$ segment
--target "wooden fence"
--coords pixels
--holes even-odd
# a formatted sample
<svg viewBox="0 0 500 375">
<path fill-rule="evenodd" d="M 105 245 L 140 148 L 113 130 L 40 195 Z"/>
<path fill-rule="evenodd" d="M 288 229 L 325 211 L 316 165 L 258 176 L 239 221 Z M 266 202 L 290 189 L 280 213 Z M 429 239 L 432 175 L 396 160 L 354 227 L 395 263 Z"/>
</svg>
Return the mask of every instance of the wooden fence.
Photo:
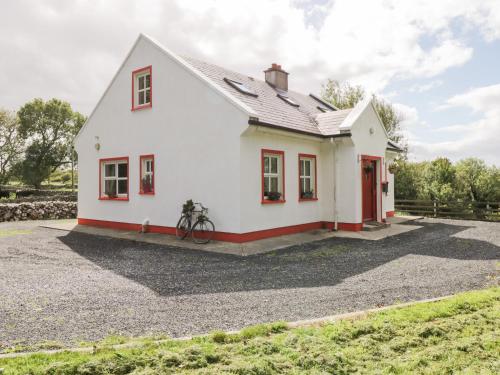
<svg viewBox="0 0 500 375">
<path fill-rule="evenodd" d="M 435 200 L 409 200 L 395 199 L 395 211 L 415 215 L 434 217 L 464 219 L 492 221 L 500 221 L 500 202 L 486 202 L 454 201 L 442 202 Z"/>
</svg>

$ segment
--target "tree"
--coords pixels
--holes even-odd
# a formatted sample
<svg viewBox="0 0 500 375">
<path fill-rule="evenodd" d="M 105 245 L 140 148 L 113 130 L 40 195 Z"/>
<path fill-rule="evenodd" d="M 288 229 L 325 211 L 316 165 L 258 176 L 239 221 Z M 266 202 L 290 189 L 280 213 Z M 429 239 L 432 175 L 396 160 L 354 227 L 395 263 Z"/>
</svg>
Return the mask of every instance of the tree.
<svg viewBox="0 0 500 375">
<path fill-rule="evenodd" d="M 455 168 L 449 159 L 441 157 L 443 158 L 437 158 L 427 165 L 424 172 L 424 191 L 429 199 L 444 201 L 452 200 L 455 196 L 456 189 L 455 188 Z"/>
<path fill-rule="evenodd" d="M 23 151 L 24 142 L 19 133 L 19 123 L 18 118 L 15 113 L 0 109 L 0 185 L 7 183 L 13 172 L 13 167 L 18 160 Z"/>
<path fill-rule="evenodd" d="M 323 85 L 322 95 L 323 99 L 332 104 L 339 109 L 346 109 L 354 107 L 355 105 L 365 97 L 365 90 L 360 86 L 352 86 L 347 82 L 342 83 L 342 84 L 335 80 L 329 79 L 326 84 Z"/>
<path fill-rule="evenodd" d="M 18 167 L 22 178 L 24 182 L 39 188 L 42 181 L 49 177 L 50 173 L 54 171 L 60 166 L 68 162 L 68 148 L 72 143 L 75 136 L 85 121 L 85 117 L 79 113 L 73 111 L 69 103 L 54 99 L 45 102 L 41 99 L 35 99 L 19 109 L 18 113 L 20 124 L 19 132 L 21 136 L 28 140 L 29 144 L 26 150 L 25 158 Z"/>
<path fill-rule="evenodd" d="M 395 180 L 394 178 L 395 187 L 394 190 L 396 199 L 425 199 L 424 186 L 424 172 L 429 162 L 413 163 L 403 160 L 396 162 Z"/>
<path fill-rule="evenodd" d="M 357 103 L 365 98 L 366 94 L 365 90 L 360 86 L 351 86 L 348 82 L 340 83 L 338 81 L 329 79 L 325 85 L 323 85 L 322 98 L 336 107 L 340 109 L 346 109 L 354 107 Z M 400 157 L 406 160 L 407 148 L 407 143 L 401 133 L 401 124 L 403 117 L 394 107 L 391 103 L 383 99 L 373 96 L 373 104 L 391 140 L 395 142 L 405 150 Z"/>
<path fill-rule="evenodd" d="M 482 160 L 475 158 L 468 158 L 458 162 L 456 165 L 457 183 L 457 188 L 463 199 L 475 201 L 500 201 L 500 171 L 496 166 L 488 167 Z"/>
</svg>

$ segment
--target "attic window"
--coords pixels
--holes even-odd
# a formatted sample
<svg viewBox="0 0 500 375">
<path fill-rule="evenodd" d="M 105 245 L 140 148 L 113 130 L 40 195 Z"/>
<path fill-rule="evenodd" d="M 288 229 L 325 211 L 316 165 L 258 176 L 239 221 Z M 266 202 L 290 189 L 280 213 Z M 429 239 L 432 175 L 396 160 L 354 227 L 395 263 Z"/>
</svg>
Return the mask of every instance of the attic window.
<svg viewBox="0 0 500 375">
<path fill-rule="evenodd" d="M 145 108 L 152 108 L 152 68 L 153 67 L 150 66 L 139 69 L 132 72 L 132 111 Z"/>
<path fill-rule="evenodd" d="M 309 96 L 321 104 L 325 107 L 330 109 L 331 110 L 335 111 L 339 109 L 337 108 L 329 103 L 328 103 L 317 96 L 311 93 Z"/>
<path fill-rule="evenodd" d="M 242 93 L 248 95 L 256 97 L 258 96 L 256 93 L 246 86 L 243 83 L 226 78 L 224 78 L 224 81 L 237 90 Z"/>
<path fill-rule="evenodd" d="M 281 94 L 277 94 L 278 97 L 286 102 L 291 105 L 295 107 L 299 107 L 299 104 L 298 104 L 290 98 L 288 96 Z"/>
</svg>

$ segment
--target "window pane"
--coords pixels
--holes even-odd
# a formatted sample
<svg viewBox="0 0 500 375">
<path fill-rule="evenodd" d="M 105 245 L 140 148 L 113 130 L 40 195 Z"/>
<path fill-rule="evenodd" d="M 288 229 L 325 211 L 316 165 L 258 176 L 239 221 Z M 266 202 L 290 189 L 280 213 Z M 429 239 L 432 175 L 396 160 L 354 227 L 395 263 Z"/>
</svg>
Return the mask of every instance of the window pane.
<svg viewBox="0 0 500 375">
<path fill-rule="evenodd" d="M 264 195 L 267 196 L 267 194 L 269 191 L 269 178 L 267 177 L 265 178 L 264 179 Z"/>
<path fill-rule="evenodd" d="M 270 191 L 273 192 L 279 192 L 278 185 L 278 178 L 276 177 L 270 177 L 271 187 Z"/>
<path fill-rule="evenodd" d="M 118 177 L 128 177 L 127 163 L 121 163 L 119 164 L 118 165 Z"/>
<path fill-rule="evenodd" d="M 114 163 L 112 164 L 105 164 L 104 173 L 105 177 L 114 177 L 115 175 L 115 165 Z"/>
<path fill-rule="evenodd" d="M 278 158 L 274 157 L 272 157 L 271 160 L 271 173 L 278 173 Z"/>
<path fill-rule="evenodd" d="M 146 78 L 146 82 L 145 87 L 148 88 L 150 87 L 150 75 L 148 75 L 150 74 L 146 75 L 145 80 Z"/>
<path fill-rule="evenodd" d="M 152 174 L 146 174 L 141 180 L 141 185 L 142 191 L 146 193 L 154 191 L 153 190 L 153 178 Z"/>
<path fill-rule="evenodd" d="M 311 171 L 310 170 L 311 162 L 310 160 L 306 160 L 304 161 L 305 171 L 305 176 L 310 176 Z"/>
<path fill-rule="evenodd" d="M 118 194 L 127 194 L 128 190 L 128 180 L 118 180 Z"/>
<path fill-rule="evenodd" d="M 146 172 L 151 172 L 152 170 L 151 165 L 152 167 L 152 164 L 150 160 L 146 160 L 146 169 L 145 167 Z"/>
<path fill-rule="evenodd" d="M 304 172 L 304 160 L 300 160 L 299 167 L 300 165 L 299 175 L 302 176 Z"/>
<path fill-rule="evenodd" d="M 264 159 L 264 173 L 269 173 L 269 163 L 270 165 L 269 157 L 265 156 Z"/>
<path fill-rule="evenodd" d="M 116 191 L 116 180 L 107 180 L 105 181 L 105 185 L 104 194 L 107 196 L 116 196 L 117 192 Z"/>
<path fill-rule="evenodd" d="M 142 92 L 139 92 L 139 101 L 138 99 L 139 105 L 141 105 L 145 103 L 144 98 L 145 100 L 144 91 L 140 91 Z"/>
<path fill-rule="evenodd" d="M 144 76 L 140 76 L 138 79 L 139 86 L 138 84 L 138 86 L 139 90 L 143 90 L 144 88 L 145 78 Z"/>
<path fill-rule="evenodd" d="M 150 101 L 150 90 L 146 90 L 145 93 L 145 103 L 149 103 Z"/>
<path fill-rule="evenodd" d="M 306 192 L 310 192 L 311 190 L 311 183 L 310 179 L 306 179 L 305 182 L 305 190 Z"/>
</svg>

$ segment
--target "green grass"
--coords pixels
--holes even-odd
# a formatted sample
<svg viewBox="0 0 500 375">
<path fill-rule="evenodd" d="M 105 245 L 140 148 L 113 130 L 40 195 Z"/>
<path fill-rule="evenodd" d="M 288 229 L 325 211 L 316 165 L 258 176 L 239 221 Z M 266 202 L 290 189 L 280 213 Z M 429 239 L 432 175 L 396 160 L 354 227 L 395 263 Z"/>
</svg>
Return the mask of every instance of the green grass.
<svg viewBox="0 0 500 375">
<path fill-rule="evenodd" d="M 0 230 L 0 238 L 5 237 L 11 237 L 19 235 L 27 235 L 32 233 L 34 231 L 30 230 Z"/>
<path fill-rule="evenodd" d="M 95 374 L 249 374 L 349 374 L 353 373 L 378 374 L 500 374 L 500 287 L 465 293 L 442 301 L 383 311 L 357 320 L 345 320 L 317 327 L 288 329 L 286 324 L 281 322 L 246 328 L 238 334 L 230 334 L 220 331 L 190 340 L 165 340 L 161 342 L 142 340 L 138 348 L 114 349 L 102 342 L 94 345 L 93 353 L 82 353 L 36 354 L 10 359 L 0 359 L 0 368 L 4 367 L 4 374 Z M 108 343 L 128 342 L 122 338 L 112 337 Z"/>
</svg>

